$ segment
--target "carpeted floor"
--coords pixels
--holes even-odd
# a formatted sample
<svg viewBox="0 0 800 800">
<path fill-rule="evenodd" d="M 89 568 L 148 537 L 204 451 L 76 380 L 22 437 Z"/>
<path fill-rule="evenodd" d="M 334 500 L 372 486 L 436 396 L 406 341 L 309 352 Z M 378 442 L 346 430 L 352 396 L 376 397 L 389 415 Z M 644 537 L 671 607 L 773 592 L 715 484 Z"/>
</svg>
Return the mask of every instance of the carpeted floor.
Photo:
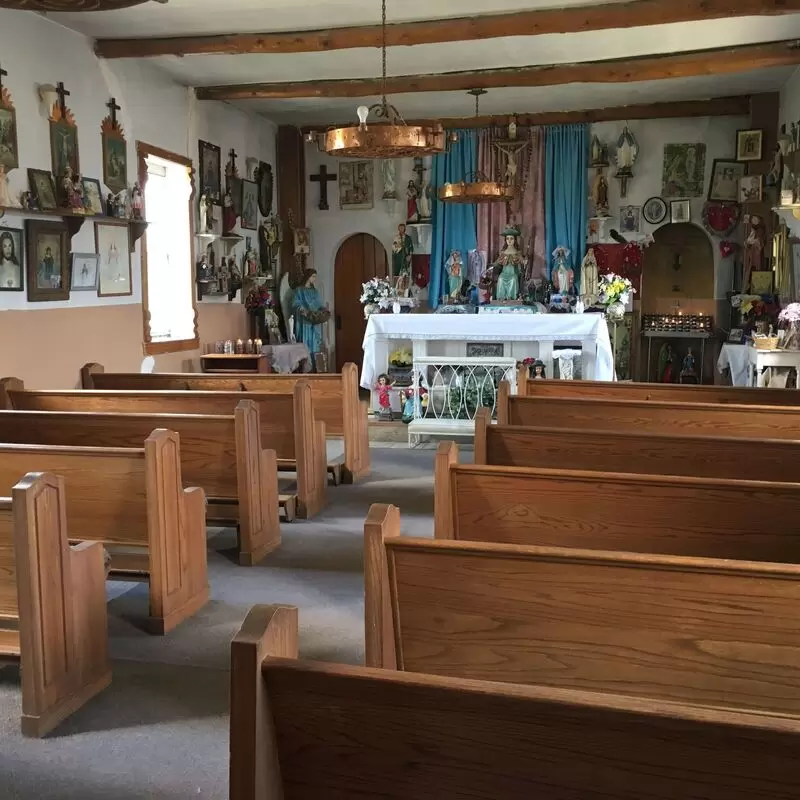
<svg viewBox="0 0 800 800">
<path fill-rule="evenodd" d="M 372 474 L 363 484 L 329 488 L 329 507 L 315 520 L 284 525 L 281 547 L 254 568 L 239 567 L 233 560 L 234 530 L 209 529 L 209 568 L 212 599 L 202 611 L 165 637 L 153 637 L 143 632 L 138 624 L 147 611 L 147 587 L 143 584 L 109 584 L 109 621 L 113 667 L 113 685 L 43 740 L 23 739 L 19 729 L 20 706 L 19 673 L 15 667 L 0 668 L 0 799 L 9 800 L 175 800 L 227 798 L 229 642 L 253 604 L 285 602 L 299 607 L 302 657 L 359 664 L 364 657 L 362 548 L 363 522 L 370 503 L 393 503 L 401 507 L 404 534 L 432 536 L 434 450 L 408 450 L 399 446 L 372 449 Z"/>
</svg>

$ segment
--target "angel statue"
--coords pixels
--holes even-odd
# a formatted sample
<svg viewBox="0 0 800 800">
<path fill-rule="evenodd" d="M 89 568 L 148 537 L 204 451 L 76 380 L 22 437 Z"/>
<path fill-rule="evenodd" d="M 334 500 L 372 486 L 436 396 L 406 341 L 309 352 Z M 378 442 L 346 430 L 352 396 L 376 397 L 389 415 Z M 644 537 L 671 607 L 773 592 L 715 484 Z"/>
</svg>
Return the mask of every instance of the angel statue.
<svg viewBox="0 0 800 800">
<path fill-rule="evenodd" d="M 497 257 L 492 265 L 496 277 L 494 298 L 499 301 L 516 300 L 520 293 L 520 278 L 524 265 L 523 255 L 519 248 L 519 241 L 520 231 L 516 228 L 508 226 L 503 232 L 504 245 Z"/>
</svg>

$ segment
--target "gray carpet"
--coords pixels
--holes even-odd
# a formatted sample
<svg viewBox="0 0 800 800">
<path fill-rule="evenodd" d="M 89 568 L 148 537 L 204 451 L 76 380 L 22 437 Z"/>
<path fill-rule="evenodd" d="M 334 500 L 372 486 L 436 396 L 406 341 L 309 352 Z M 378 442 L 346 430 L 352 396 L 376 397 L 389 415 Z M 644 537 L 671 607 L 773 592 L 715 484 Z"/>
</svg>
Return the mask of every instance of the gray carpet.
<svg viewBox="0 0 800 800">
<path fill-rule="evenodd" d="M 239 567 L 234 560 L 234 530 L 209 529 L 210 602 L 199 613 L 165 637 L 152 637 L 141 630 L 141 620 L 147 612 L 146 584 L 109 584 L 109 622 L 114 683 L 44 740 L 23 739 L 19 730 L 20 698 L 18 669 L 11 667 L 0 669 L 0 799 L 5 800 L 186 800 L 190 798 L 227 799 L 229 642 L 253 604 L 279 602 L 298 606 L 301 632 L 300 647 L 302 657 L 352 663 L 364 661 L 362 541 L 364 516 L 371 503 L 382 502 L 400 505 L 405 535 L 432 535 L 434 451 L 397 448 L 372 448 L 372 474 L 363 484 L 329 488 L 329 506 L 317 519 L 284 525 L 281 547 L 254 568 Z"/>
</svg>

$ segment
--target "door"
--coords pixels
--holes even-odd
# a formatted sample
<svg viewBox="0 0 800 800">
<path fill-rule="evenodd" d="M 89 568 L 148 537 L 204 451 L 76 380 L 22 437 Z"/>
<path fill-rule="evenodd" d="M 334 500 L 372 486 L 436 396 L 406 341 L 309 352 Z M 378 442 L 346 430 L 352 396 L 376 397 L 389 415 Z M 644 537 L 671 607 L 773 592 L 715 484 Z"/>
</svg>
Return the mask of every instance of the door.
<svg viewBox="0 0 800 800">
<path fill-rule="evenodd" d="M 359 300 L 361 293 L 361 284 L 373 277 L 386 277 L 388 273 L 388 264 L 386 252 L 380 241 L 370 234 L 360 233 L 351 236 L 342 243 L 336 255 L 334 270 L 334 284 L 336 367 L 339 372 L 345 363 L 352 362 L 361 367 L 363 356 L 362 344 L 366 326 L 362 305 Z"/>
</svg>

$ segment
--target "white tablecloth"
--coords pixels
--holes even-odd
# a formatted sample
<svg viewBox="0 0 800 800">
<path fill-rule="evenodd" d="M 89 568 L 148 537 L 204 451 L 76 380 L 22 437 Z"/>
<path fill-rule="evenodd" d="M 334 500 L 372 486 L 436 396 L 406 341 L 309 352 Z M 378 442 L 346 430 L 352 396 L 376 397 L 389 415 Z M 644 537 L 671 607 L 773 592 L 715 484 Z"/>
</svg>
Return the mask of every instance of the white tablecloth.
<svg viewBox="0 0 800 800">
<path fill-rule="evenodd" d="M 743 344 L 723 343 L 716 367 L 721 374 L 727 367 L 730 371 L 733 386 L 748 386 L 748 359 L 747 346 Z"/>
<path fill-rule="evenodd" d="M 503 342 L 526 341 L 553 342 L 581 341 L 583 346 L 596 348 L 595 380 L 614 380 L 613 358 L 608 330 L 604 315 L 595 313 L 582 314 L 567 314 L 451 315 L 417 314 L 413 315 L 373 314 L 369 318 L 363 342 L 364 358 L 360 386 L 373 389 L 379 373 L 386 366 L 376 364 L 376 344 L 380 339 L 431 340 L 483 342 Z"/>
<path fill-rule="evenodd" d="M 274 371 L 278 373 L 291 373 L 298 368 L 303 360 L 308 360 L 310 366 L 310 356 L 308 349 L 304 343 L 287 343 L 278 345 L 262 345 L 262 352 L 267 356 Z M 307 372 L 311 367 L 307 366 Z"/>
</svg>

